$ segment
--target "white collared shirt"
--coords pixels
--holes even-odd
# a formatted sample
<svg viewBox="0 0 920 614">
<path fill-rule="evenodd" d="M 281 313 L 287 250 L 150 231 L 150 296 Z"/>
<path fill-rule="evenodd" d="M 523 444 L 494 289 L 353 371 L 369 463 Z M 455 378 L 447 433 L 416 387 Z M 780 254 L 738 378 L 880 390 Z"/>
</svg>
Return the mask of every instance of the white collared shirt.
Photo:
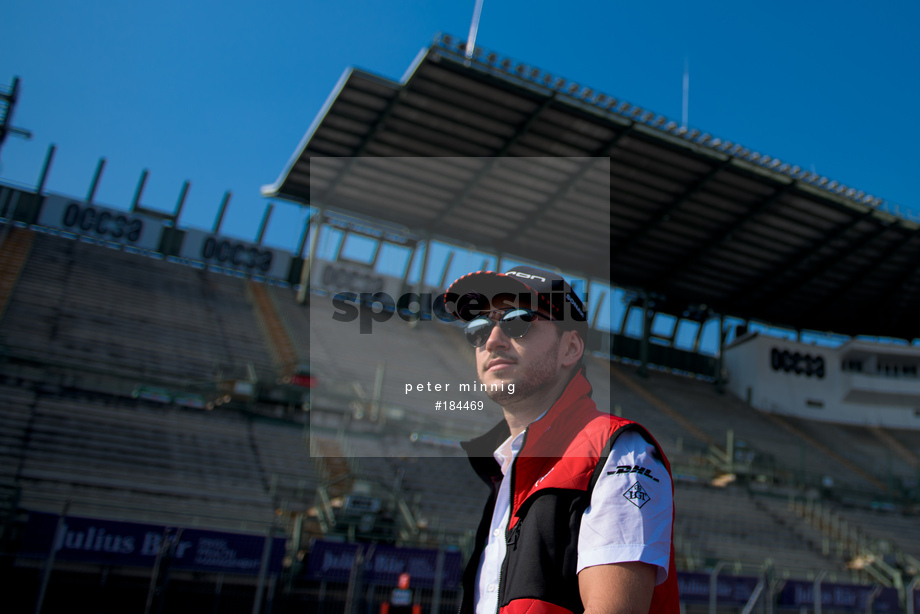
<svg viewBox="0 0 920 614">
<path fill-rule="evenodd" d="M 526 429 L 514 437 L 509 436 L 494 452 L 493 456 L 500 466 L 503 475 L 497 496 L 485 549 L 480 560 L 477 576 L 475 602 L 476 614 L 495 614 L 498 609 L 498 590 L 501 566 L 506 554 L 505 534 L 509 524 L 511 500 L 510 479 L 506 479 L 514 459 L 520 450 Z"/>
<path fill-rule="evenodd" d="M 657 566 L 656 584 L 663 583 L 669 573 L 669 565 L 673 501 L 670 477 L 654 447 L 635 431 L 627 431 L 619 437 L 594 488 L 590 504 L 584 513 L 579 534 L 577 571 L 596 565 L 639 561 Z M 505 534 L 510 520 L 510 481 L 507 477 L 514 459 L 520 450 L 524 436 L 523 432 L 502 443 L 493 455 L 500 466 L 503 476 L 495 504 L 488 537 L 477 571 L 474 601 L 476 614 L 495 614 L 498 609 L 498 592 L 501 566 L 506 554 Z"/>
</svg>

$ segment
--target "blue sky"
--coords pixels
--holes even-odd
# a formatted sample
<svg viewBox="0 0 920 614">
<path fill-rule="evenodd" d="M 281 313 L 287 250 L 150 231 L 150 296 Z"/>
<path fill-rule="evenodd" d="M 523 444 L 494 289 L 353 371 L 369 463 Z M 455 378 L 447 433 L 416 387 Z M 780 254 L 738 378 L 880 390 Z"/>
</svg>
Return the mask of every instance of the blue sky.
<svg viewBox="0 0 920 614">
<path fill-rule="evenodd" d="M 225 189 L 234 192 L 223 232 L 245 239 L 253 239 L 266 203 L 258 189 L 277 177 L 344 70 L 353 65 L 396 80 L 438 31 L 466 38 L 475 2 L 410 0 L 313 2 L 163 1 L 153 4 L 118 1 L 6 0 L 0 9 L 0 85 L 21 77 L 21 96 L 14 123 L 35 133 L 31 141 L 9 137 L 0 153 L 0 180 L 34 186 L 49 145 L 58 146 L 47 189 L 82 198 L 86 193 L 99 157 L 109 161 L 95 201 L 118 208 L 128 207 L 143 168 L 151 170 L 142 204 L 171 211 L 185 179 L 192 181 L 182 224 L 210 228 Z M 560 2 L 484 0 L 478 44 L 680 121 L 683 64 L 690 63 L 690 125 L 816 172 L 920 213 L 916 174 L 920 125 L 915 118 L 920 80 L 919 3 L 791 2 Z M 267 234 L 269 244 L 294 248 L 303 214 L 294 206 L 279 203 Z"/>
</svg>

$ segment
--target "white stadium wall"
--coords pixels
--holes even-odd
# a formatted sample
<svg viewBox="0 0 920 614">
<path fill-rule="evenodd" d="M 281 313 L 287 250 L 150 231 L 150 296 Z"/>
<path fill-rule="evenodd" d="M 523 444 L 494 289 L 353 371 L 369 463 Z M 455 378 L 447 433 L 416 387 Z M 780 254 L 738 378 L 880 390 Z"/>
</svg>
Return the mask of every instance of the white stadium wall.
<svg viewBox="0 0 920 614">
<path fill-rule="evenodd" d="M 728 376 L 727 389 L 761 411 L 800 417 L 812 420 L 902 428 L 920 429 L 920 378 L 917 373 L 920 362 L 920 348 L 853 341 L 836 348 L 829 348 L 755 334 L 742 336 L 724 350 L 724 363 Z"/>
</svg>

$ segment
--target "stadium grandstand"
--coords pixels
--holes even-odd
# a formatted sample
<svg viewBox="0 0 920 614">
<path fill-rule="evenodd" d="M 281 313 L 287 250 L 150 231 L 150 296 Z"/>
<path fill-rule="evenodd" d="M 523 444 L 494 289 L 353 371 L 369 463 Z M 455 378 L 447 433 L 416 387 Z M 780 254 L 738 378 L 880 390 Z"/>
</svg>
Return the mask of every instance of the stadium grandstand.
<svg viewBox="0 0 920 614">
<path fill-rule="evenodd" d="M 914 612 L 920 605 L 920 361 L 915 322 L 920 308 L 920 234 L 918 224 L 879 199 L 509 58 L 440 35 L 398 82 L 348 69 L 280 176 L 262 194 L 310 207 L 310 222 L 292 251 L 226 237 L 213 229 L 179 228 L 177 218 L 138 206 L 120 211 L 45 191 L 0 185 L 0 559 L 16 595 L 10 612 L 58 611 L 78 600 L 101 612 L 377 612 L 405 573 L 420 612 L 456 612 L 460 574 L 486 493 L 456 444 L 495 424 L 500 413 L 476 387 L 447 398 L 436 386 L 474 383 L 473 354 L 456 324 L 440 317 L 435 298 L 455 277 L 483 267 L 502 270 L 522 261 L 559 269 L 589 298 L 588 374 L 599 408 L 642 422 L 655 434 L 674 465 L 678 575 L 684 612 Z M 444 399 L 484 405 L 484 410 L 437 410 Z"/>
</svg>

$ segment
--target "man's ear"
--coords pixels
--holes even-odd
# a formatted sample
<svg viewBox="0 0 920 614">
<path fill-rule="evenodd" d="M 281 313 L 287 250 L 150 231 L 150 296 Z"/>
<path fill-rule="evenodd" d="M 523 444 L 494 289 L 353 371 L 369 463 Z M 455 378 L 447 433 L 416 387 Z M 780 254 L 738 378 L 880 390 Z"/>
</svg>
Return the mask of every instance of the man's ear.
<svg viewBox="0 0 920 614">
<path fill-rule="evenodd" d="M 561 358 L 563 367 L 571 367 L 578 363 L 582 356 L 585 348 L 584 341 L 576 331 L 565 331 L 563 334 L 560 347 L 562 354 Z"/>
</svg>

